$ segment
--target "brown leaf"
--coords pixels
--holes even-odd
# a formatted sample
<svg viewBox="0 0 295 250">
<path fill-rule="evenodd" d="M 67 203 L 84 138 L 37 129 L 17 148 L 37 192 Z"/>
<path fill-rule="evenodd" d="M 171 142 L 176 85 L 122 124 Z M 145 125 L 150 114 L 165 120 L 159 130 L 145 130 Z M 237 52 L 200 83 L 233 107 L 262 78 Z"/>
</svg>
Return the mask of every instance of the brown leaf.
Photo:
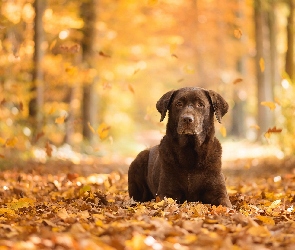
<svg viewBox="0 0 295 250">
<path fill-rule="evenodd" d="M 233 83 L 233 84 L 237 84 L 243 81 L 243 79 L 242 78 L 238 78 L 234 80 Z"/>
<path fill-rule="evenodd" d="M 52 152 L 53 150 L 49 142 L 47 142 L 45 148 L 47 156 L 50 157 L 52 156 Z"/>
<path fill-rule="evenodd" d="M 20 102 L 19 105 L 19 110 L 22 111 L 23 111 L 23 102 Z"/>
<path fill-rule="evenodd" d="M 242 37 L 242 33 L 241 29 L 235 29 L 234 32 L 234 36 L 238 39 L 240 39 Z"/>
<path fill-rule="evenodd" d="M 128 87 L 129 91 L 133 93 L 134 95 L 135 93 L 133 86 L 130 84 L 128 84 Z"/>
<path fill-rule="evenodd" d="M 111 58 L 111 56 L 104 53 L 103 51 L 99 51 L 99 55 L 106 58 Z"/>
</svg>

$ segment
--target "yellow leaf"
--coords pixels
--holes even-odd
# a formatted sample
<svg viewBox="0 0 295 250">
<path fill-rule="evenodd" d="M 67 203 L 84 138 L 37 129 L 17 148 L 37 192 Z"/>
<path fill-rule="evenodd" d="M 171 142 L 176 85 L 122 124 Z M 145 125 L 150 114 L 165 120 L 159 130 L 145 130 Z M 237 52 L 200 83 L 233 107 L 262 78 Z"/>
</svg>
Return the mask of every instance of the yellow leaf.
<svg viewBox="0 0 295 250">
<path fill-rule="evenodd" d="M 94 129 L 91 125 L 89 121 L 87 124 L 92 133 L 95 134 L 95 130 Z"/>
<path fill-rule="evenodd" d="M 6 141 L 6 140 L 0 137 L 0 144 L 4 145 Z"/>
<path fill-rule="evenodd" d="M 281 202 L 280 198 L 279 200 L 276 200 L 273 202 L 272 203 L 269 207 L 271 209 L 277 208 L 280 204 Z"/>
<path fill-rule="evenodd" d="M 254 124 L 255 125 L 252 125 L 249 127 L 257 130 L 260 130 L 260 127 L 258 125 Z"/>
<path fill-rule="evenodd" d="M 66 115 L 59 117 L 55 119 L 55 123 L 58 124 L 63 124 L 65 120 L 66 116 Z"/>
<path fill-rule="evenodd" d="M 11 202 L 6 204 L 8 208 L 16 210 L 17 209 L 21 208 L 28 207 L 32 206 L 35 202 L 34 200 L 30 198 L 24 197 L 25 198 L 20 198 L 19 200 Z"/>
<path fill-rule="evenodd" d="M 98 128 L 97 131 L 98 134 L 101 140 L 102 138 L 102 140 L 105 139 L 108 135 L 109 131 L 111 127 L 104 123 L 101 123 Z"/>
<path fill-rule="evenodd" d="M 12 148 L 16 146 L 14 145 L 16 145 L 18 141 L 17 137 L 13 137 L 15 138 L 10 138 L 6 140 L 5 145 L 7 147 L 12 147 Z"/>
<path fill-rule="evenodd" d="M 256 218 L 264 223 L 264 224 L 269 225 L 275 225 L 275 220 L 274 222 L 273 218 L 266 216 L 259 216 L 261 215 L 257 216 Z"/>
<path fill-rule="evenodd" d="M 271 236 L 271 235 L 268 229 L 264 226 L 253 226 L 249 228 L 247 232 L 251 235 L 257 237 L 267 237 Z"/>
<path fill-rule="evenodd" d="M 264 72 L 265 68 L 265 62 L 263 58 L 260 58 L 259 63 L 261 72 Z"/>
<path fill-rule="evenodd" d="M 223 137 L 226 137 L 227 133 L 226 128 L 223 126 L 220 127 L 220 132 Z"/>
<path fill-rule="evenodd" d="M 49 111 L 48 113 L 51 115 L 52 114 L 56 111 L 56 107 L 52 106 Z"/>
<path fill-rule="evenodd" d="M 261 102 L 261 105 L 265 106 L 271 109 L 272 110 L 274 110 L 276 108 L 276 104 L 273 102 Z"/>
<path fill-rule="evenodd" d="M 57 213 L 57 216 L 64 220 L 70 217 L 66 209 L 64 208 L 60 209 Z"/>
<path fill-rule="evenodd" d="M 195 69 L 187 65 L 186 66 L 185 65 L 183 69 L 185 73 L 190 74 L 194 74 L 195 73 Z"/>
</svg>

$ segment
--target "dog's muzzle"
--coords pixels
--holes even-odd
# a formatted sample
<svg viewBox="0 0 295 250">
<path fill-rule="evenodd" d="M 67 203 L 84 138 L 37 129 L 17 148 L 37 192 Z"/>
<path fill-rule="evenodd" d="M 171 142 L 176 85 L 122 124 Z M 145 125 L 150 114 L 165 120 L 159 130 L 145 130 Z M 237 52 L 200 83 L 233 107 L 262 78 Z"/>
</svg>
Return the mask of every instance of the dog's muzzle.
<svg viewBox="0 0 295 250">
<path fill-rule="evenodd" d="M 185 114 L 181 116 L 178 123 L 177 132 L 179 134 L 196 135 L 201 133 L 202 131 L 202 122 L 200 119 L 196 119 L 193 115 L 189 114 Z"/>
</svg>

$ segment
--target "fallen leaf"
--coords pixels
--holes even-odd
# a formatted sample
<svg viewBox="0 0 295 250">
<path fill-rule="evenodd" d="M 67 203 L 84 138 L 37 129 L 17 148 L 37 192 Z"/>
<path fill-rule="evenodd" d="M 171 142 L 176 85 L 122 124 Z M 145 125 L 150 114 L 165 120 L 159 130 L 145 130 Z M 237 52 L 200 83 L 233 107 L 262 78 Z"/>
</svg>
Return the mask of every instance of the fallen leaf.
<svg viewBox="0 0 295 250">
<path fill-rule="evenodd" d="M 264 224 L 269 225 L 275 225 L 275 221 L 273 220 L 274 219 L 268 216 L 262 216 L 260 215 L 256 217 L 256 218 L 264 223 Z"/>
</svg>

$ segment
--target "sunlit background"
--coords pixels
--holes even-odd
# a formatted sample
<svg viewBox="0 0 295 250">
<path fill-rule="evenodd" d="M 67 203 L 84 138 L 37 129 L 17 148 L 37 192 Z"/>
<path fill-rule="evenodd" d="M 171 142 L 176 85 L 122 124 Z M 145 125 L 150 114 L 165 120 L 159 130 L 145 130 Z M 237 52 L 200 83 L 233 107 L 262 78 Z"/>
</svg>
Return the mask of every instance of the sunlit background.
<svg viewBox="0 0 295 250">
<path fill-rule="evenodd" d="M 5 0 L 0 3 L 1 12 L 0 27 L 0 157 L 4 160 L 16 159 L 46 161 L 53 158 L 70 160 L 76 163 L 94 156 L 105 162 L 121 162 L 127 165 L 140 150 L 158 143 L 165 132 L 165 122 L 161 123 L 154 103 L 169 90 L 187 86 L 197 86 L 218 91 L 228 102 L 231 108 L 220 124 L 216 123 L 216 135 L 224 143 L 224 159 L 269 156 L 275 156 L 280 159 L 295 152 L 294 110 L 294 15 L 289 1 L 207 0 L 146 0 L 142 1 L 128 0 L 87 0 L 83 1 L 73 0 Z"/>
</svg>

